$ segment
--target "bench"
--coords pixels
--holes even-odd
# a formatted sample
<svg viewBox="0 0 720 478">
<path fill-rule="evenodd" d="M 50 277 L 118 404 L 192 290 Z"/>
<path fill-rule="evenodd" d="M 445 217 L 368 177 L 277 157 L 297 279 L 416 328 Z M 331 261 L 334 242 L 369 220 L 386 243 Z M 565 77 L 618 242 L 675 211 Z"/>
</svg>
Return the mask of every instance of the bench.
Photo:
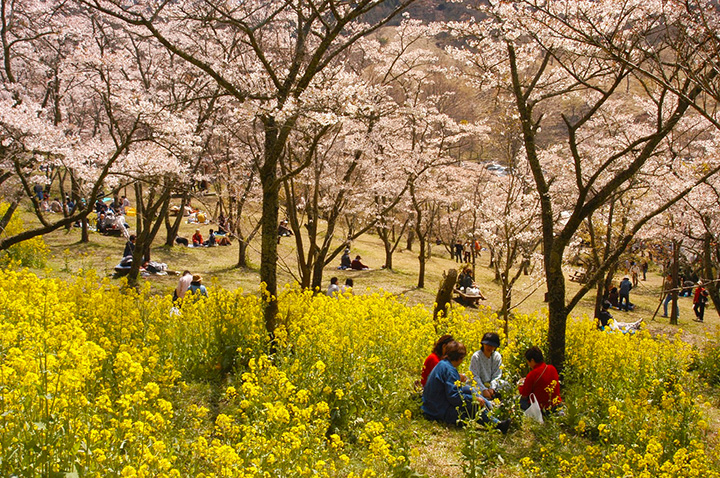
<svg viewBox="0 0 720 478">
<path fill-rule="evenodd" d="M 580 283 L 582 284 L 587 282 L 587 277 L 585 272 L 583 271 L 575 271 L 569 278 L 569 280 L 575 282 Z"/>
<path fill-rule="evenodd" d="M 468 294 L 463 291 L 459 290 L 458 288 L 454 288 L 453 291 L 458 300 L 462 303 L 466 305 L 473 305 L 477 307 L 479 300 L 487 300 L 480 291 L 476 294 Z"/>
</svg>

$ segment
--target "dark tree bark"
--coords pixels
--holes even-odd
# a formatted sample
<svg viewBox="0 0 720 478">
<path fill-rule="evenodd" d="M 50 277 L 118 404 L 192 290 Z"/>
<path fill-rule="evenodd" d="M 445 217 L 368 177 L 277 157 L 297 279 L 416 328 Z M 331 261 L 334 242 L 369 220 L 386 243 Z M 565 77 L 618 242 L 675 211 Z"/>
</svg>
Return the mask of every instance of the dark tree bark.
<svg viewBox="0 0 720 478">
<path fill-rule="evenodd" d="M 720 317 L 720 293 L 716 282 L 717 276 L 716 270 L 713 264 L 712 257 L 712 248 L 713 236 L 711 232 L 706 231 L 703 237 L 703 275 L 707 281 L 706 288 L 718 314 Z"/>
<path fill-rule="evenodd" d="M 435 323 L 435 331 L 437 334 L 437 320 L 441 314 L 447 314 L 447 308 L 451 303 L 453 290 L 457 280 L 458 274 L 456 269 L 449 269 L 444 276 L 436 297 L 433 315 Z"/>
<path fill-rule="evenodd" d="M 678 298 L 679 276 L 679 250 L 682 242 L 673 240 L 673 244 L 672 284 L 672 309 L 670 317 L 670 325 L 678 325 Z"/>
</svg>

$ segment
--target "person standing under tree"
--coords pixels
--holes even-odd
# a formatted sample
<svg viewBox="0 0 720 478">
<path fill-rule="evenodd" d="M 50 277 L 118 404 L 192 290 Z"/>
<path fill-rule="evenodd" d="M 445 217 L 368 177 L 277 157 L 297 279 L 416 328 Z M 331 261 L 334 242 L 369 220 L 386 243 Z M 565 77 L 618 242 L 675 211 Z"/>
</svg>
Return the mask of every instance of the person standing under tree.
<svg viewBox="0 0 720 478">
<path fill-rule="evenodd" d="M 624 277 L 620 284 L 619 289 L 619 304 L 618 306 L 620 310 L 630 311 L 631 305 L 629 299 L 629 295 L 630 291 L 633 287 L 628 277 Z"/>
<path fill-rule="evenodd" d="M 696 318 L 693 320 L 700 322 L 704 322 L 704 312 L 705 306 L 707 302 L 708 293 L 703 284 L 702 281 L 698 281 L 693 300 L 694 305 L 693 308 Z"/>
<path fill-rule="evenodd" d="M 455 256 L 455 261 L 459 263 L 462 262 L 463 258 L 463 250 L 464 248 L 462 243 L 459 239 L 455 242 L 454 246 Z"/>
<path fill-rule="evenodd" d="M 631 261 L 630 273 L 631 273 L 633 287 L 637 287 L 637 286 L 639 282 L 639 275 L 641 271 L 639 266 L 635 261 Z"/>
</svg>

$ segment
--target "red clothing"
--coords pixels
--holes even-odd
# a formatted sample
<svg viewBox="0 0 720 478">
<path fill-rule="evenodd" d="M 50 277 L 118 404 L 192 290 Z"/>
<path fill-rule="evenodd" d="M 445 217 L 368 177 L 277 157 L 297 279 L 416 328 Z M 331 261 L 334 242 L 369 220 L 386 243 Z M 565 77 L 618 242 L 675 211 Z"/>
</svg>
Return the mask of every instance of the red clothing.
<svg viewBox="0 0 720 478">
<path fill-rule="evenodd" d="M 424 387 L 431 372 L 439 362 L 441 359 L 433 351 L 426 359 L 423 366 L 421 377 L 421 383 L 423 387 Z"/>
<path fill-rule="evenodd" d="M 695 290 L 693 301 L 693 304 L 697 304 L 699 300 L 701 294 L 704 289 L 705 288 L 701 286 L 697 286 Z"/>
<path fill-rule="evenodd" d="M 202 235 L 198 232 L 197 232 L 192 236 L 192 240 L 193 244 L 198 244 L 202 245 L 203 243 L 203 239 Z"/>
<path fill-rule="evenodd" d="M 525 379 L 523 384 L 519 388 L 519 392 L 521 396 L 527 398 L 531 393 L 535 394 L 541 409 L 547 409 L 561 404 L 561 400 L 559 386 L 559 377 L 557 371 L 553 365 L 549 365 L 544 363 L 536 364 L 534 369 L 529 372 Z"/>
</svg>

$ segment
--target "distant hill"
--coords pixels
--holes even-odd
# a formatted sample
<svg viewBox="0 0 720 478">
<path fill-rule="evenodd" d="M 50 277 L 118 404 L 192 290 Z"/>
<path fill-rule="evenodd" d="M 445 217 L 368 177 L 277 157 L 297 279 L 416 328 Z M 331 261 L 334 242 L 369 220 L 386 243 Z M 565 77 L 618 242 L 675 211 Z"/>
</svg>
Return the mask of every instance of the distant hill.
<svg viewBox="0 0 720 478">
<path fill-rule="evenodd" d="M 416 0 L 406 11 L 410 14 L 411 18 L 420 19 L 427 23 L 449 21 L 457 21 L 474 17 L 478 18 L 478 16 L 473 10 L 468 8 L 470 5 L 485 4 L 488 0 L 470 0 L 458 2 L 449 2 L 441 0 Z M 399 5 L 399 0 L 387 0 L 384 5 L 370 12 L 366 17 L 366 21 L 371 22 L 378 20 L 395 8 Z M 397 25 L 401 21 L 401 17 L 397 17 L 389 25 Z"/>
</svg>

